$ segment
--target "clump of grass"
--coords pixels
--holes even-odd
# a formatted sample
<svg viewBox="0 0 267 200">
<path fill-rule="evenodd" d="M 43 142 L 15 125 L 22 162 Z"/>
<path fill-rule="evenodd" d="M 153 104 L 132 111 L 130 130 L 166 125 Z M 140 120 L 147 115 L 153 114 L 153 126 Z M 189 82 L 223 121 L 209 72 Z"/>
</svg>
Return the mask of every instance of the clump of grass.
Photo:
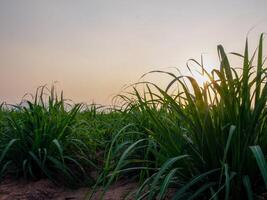
<svg viewBox="0 0 267 200">
<path fill-rule="evenodd" d="M 37 89 L 36 93 L 32 101 L 26 100 L 21 104 L 13 107 L 6 115 L 4 130 L 1 134 L 0 147 L 2 153 L 0 162 L 7 172 L 33 179 L 37 179 L 45 177 L 55 181 L 67 184 L 71 186 L 78 185 L 84 182 L 91 182 L 89 175 L 90 170 L 94 165 L 91 159 L 92 155 L 90 151 L 90 147 L 86 145 L 79 135 L 79 124 L 76 120 L 76 114 L 80 111 L 82 104 L 77 104 L 73 105 L 67 104 L 63 98 L 63 94 L 58 97 L 53 85 L 50 91 L 45 86 Z M 47 91 L 49 94 L 45 94 Z"/>
<path fill-rule="evenodd" d="M 193 76 L 184 76 L 162 71 L 154 71 L 152 72 L 165 73 L 173 78 L 164 90 L 153 83 L 141 83 L 148 89 L 142 94 L 135 88 L 132 97 L 124 97 L 130 106 L 138 104 L 142 113 L 150 119 L 149 139 L 158 146 L 153 152 L 155 160 L 151 160 L 156 164 L 155 170 L 150 170 L 150 175 L 143 183 L 136 193 L 136 199 L 149 198 L 147 199 L 164 198 L 169 188 L 177 188 L 173 199 L 252 199 L 260 193 L 267 189 L 263 183 L 267 183 L 267 172 L 265 156 L 267 150 L 266 129 L 267 112 L 266 108 L 267 94 L 266 71 L 263 55 L 263 33 L 256 51 L 249 58 L 248 40 L 245 46 L 244 54 L 232 53 L 243 60 L 243 66 L 239 68 L 232 67 L 223 47 L 219 44 L 218 49 L 220 64 L 219 69 L 214 69 L 209 73 L 201 62 L 193 61 L 199 66 L 202 73 L 210 79 L 203 85 L 199 85 Z M 179 85 L 175 93 L 169 93 L 175 85 Z"/>
</svg>

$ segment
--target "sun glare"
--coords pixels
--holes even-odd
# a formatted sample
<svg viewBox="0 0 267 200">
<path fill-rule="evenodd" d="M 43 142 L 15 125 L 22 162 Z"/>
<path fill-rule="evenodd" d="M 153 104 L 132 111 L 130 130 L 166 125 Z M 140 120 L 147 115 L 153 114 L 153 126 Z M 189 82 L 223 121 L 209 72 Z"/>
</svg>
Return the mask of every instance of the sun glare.
<svg viewBox="0 0 267 200">
<path fill-rule="evenodd" d="M 196 73 L 195 75 L 194 73 L 194 77 L 200 86 L 203 86 L 205 83 L 210 82 L 209 77 L 205 74 Z"/>
<path fill-rule="evenodd" d="M 192 76 L 193 76 L 199 85 L 199 86 L 203 86 L 205 83 L 209 83 L 210 82 L 210 78 L 209 77 L 206 73 L 202 72 L 202 70 L 199 66 L 195 68 L 194 67 L 192 64 L 191 75 Z M 204 58 L 203 56 L 203 65 L 206 72 L 210 74 L 212 70 L 218 68 L 214 66 L 219 66 L 219 64 L 217 60 L 215 55 L 208 54 L 205 54 Z"/>
</svg>

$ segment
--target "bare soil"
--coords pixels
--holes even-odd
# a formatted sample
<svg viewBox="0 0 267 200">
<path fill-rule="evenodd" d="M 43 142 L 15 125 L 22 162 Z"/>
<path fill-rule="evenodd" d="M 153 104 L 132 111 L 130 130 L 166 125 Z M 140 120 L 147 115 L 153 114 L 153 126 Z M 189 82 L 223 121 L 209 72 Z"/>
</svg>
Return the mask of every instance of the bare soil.
<svg viewBox="0 0 267 200">
<path fill-rule="evenodd" d="M 56 186 L 55 184 L 50 181 L 46 179 L 38 180 L 40 181 L 31 182 L 23 180 L 13 180 L 7 178 L 0 183 L 0 200 L 51 200 L 49 199 L 58 200 L 83 200 L 90 191 L 90 188 L 81 188 L 73 190 L 63 187 Z M 128 194 L 136 189 L 137 185 L 136 183 L 132 182 L 119 181 L 110 187 L 110 189 L 106 192 L 104 196 L 104 200 L 121 200 L 125 198 Z M 98 188 L 92 199 L 99 200 L 103 190 L 102 188 Z"/>
</svg>

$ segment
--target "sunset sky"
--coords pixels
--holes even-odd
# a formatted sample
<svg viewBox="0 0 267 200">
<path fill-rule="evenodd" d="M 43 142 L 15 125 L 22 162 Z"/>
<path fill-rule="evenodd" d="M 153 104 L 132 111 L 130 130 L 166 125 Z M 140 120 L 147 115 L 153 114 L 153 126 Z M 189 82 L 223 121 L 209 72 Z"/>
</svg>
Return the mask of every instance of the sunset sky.
<svg viewBox="0 0 267 200">
<path fill-rule="evenodd" d="M 17 103 L 26 92 L 34 92 L 36 87 L 56 81 L 59 89 L 63 89 L 66 96 L 76 102 L 95 102 L 103 104 L 109 104 L 112 96 L 119 93 L 124 85 L 136 82 L 142 74 L 154 69 L 162 69 L 170 67 L 177 67 L 184 72 L 186 61 L 190 58 L 199 59 L 202 53 L 207 67 L 213 67 L 217 65 L 217 57 L 216 44 L 223 44 L 226 50 L 239 52 L 243 49 L 246 35 L 251 28 L 256 27 L 248 34 L 254 49 L 260 32 L 267 32 L 267 0 L 227 0 L 219 1 L 213 0 L 207 1 L 189 0 L 185 1 L 179 0 L 104 0 L 60 0 L 41 1 L 31 0 L 0 0 L 0 102 Z"/>
</svg>

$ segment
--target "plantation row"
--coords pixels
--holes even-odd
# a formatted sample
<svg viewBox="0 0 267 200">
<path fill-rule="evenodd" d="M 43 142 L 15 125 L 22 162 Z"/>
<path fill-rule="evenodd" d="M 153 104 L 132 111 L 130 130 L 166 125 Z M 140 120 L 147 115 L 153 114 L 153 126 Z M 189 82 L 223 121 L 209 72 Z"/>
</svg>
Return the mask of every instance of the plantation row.
<svg viewBox="0 0 267 200">
<path fill-rule="evenodd" d="M 151 82 L 137 83 L 127 95 L 118 95 L 120 106 L 109 108 L 104 108 L 93 105 L 74 104 L 63 99 L 63 95 L 59 96 L 53 87 L 49 90 L 45 87 L 38 88 L 35 95 L 29 100 L 25 100 L 18 106 L 7 106 L 2 103 L 0 115 L 0 179 L 6 176 L 21 177 L 36 180 L 45 177 L 59 184 L 64 184 L 70 187 L 92 186 L 93 190 L 98 186 L 104 186 L 104 193 L 110 185 L 120 179 L 133 180 L 139 182 L 139 188 L 128 196 L 134 199 L 164 199 L 167 193 L 172 192 L 173 199 L 253 199 L 262 198 L 267 188 L 267 166 L 266 162 L 267 146 L 267 110 L 266 106 L 267 96 L 266 70 L 264 66 L 263 49 L 263 33 L 260 37 L 259 45 L 252 57 L 248 55 L 248 41 L 243 55 L 234 53 L 237 58 L 242 60 L 244 66 L 232 67 L 222 46 L 218 46 L 218 52 L 221 66 L 208 73 L 202 63 L 193 60 L 201 72 L 210 80 L 201 86 L 192 76 L 184 76 L 162 71 L 155 71 L 150 73 L 162 73 L 170 76 L 172 80 L 164 89 Z M 138 85 L 142 85 L 143 91 L 137 89 Z M 93 192 L 87 195 L 89 199 Z"/>
</svg>

